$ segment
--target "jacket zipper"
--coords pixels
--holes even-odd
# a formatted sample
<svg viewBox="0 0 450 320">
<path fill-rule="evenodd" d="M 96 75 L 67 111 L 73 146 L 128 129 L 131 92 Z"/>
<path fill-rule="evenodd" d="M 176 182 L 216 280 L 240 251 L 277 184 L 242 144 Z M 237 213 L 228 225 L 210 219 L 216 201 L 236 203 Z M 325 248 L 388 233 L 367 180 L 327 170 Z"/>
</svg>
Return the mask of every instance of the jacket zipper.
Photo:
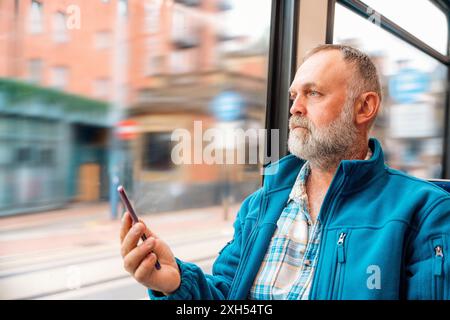
<svg viewBox="0 0 450 320">
<path fill-rule="evenodd" d="M 340 291 L 340 289 L 342 273 L 346 259 L 345 254 L 345 241 L 347 234 L 346 232 L 340 232 L 338 240 L 336 245 L 337 247 L 337 264 L 334 278 L 332 294 L 333 299 L 339 299 L 338 295 Z"/>
<path fill-rule="evenodd" d="M 338 185 L 333 190 L 333 194 L 330 194 L 330 196 L 327 202 L 329 204 L 325 209 L 323 206 L 319 215 L 320 217 L 321 212 L 330 209 L 329 211 L 332 211 L 336 201 L 335 202 L 335 197 L 338 193 L 337 189 L 338 190 L 340 190 L 341 186 L 345 184 L 346 179 L 345 174 L 341 181 L 339 181 Z M 313 283 L 312 281 L 311 288 L 310 299 L 317 299 L 316 286 L 318 276 L 314 276 L 313 279 Z M 320 241 L 320 245 L 319 252 L 323 252 L 325 244 L 324 245 L 323 236 L 328 220 L 328 216 L 331 212 L 328 212 L 327 219 L 323 222 L 322 229 L 323 230 L 322 235 Z M 324 258 L 323 254 L 319 254 L 319 259 L 317 263 L 317 267 L 315 273 L 316 274 L 318 274 L 318 272 L 321 267 L 322 262 Z M 333 200 L 333 203 L 330 203 L 331 200 Z M 326 196 L 324 200 L 327 198 Z"/>
<path fill-rule="evenodd" d="M 444 254 L 443 250 L 442 245 L 439 244 L 434 247 L 434 293 L 435 299 L 441 300 L 443 297 L 443 270 Z"/>
</svg>

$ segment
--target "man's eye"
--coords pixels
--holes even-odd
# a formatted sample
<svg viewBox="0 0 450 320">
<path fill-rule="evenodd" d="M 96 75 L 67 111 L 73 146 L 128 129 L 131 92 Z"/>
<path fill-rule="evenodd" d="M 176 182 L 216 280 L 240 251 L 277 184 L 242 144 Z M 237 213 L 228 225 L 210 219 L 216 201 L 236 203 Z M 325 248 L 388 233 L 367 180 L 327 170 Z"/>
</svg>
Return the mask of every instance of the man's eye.
<svg viewBox="0 0 450 320">
<path fill-rule="evenodd" d="M 308 94 L 310 96 L 320 96 L 320 93 L 317 91 L 311 90 L 313 91 L 309 91 Z"/>
</svg>

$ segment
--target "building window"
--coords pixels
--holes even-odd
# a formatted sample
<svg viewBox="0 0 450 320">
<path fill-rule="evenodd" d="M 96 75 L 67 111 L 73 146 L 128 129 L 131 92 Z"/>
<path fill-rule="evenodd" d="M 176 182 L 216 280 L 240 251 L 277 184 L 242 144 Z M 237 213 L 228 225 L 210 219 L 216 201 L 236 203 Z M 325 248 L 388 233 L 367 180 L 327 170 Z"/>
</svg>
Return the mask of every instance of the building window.
<svg viewBox="0 0 450 320">
<path fill-rule="evenodd" d="M 38 152 L 38 160 L 37 160 L 39 165 L 45 167 L 51 167 L 55 165 L 55 156 L 54 149 L 50 148 L 47 147 L 47 148 L 40 149 Z"/>
<path fill-rule="evenodd" d="M 149 76 L 158 75 L 163 73 L 163 68 L 165 60 L 165 56 L 159 55 L 157 56 L 150 56 L 148 60 L 144 61 L 146 62 L 146 66 L 145 71 L 146 69 L 146 74 L 144 75 Z"/>
<path fill-rule="evenodd" d="M 184 5 L 193 7 L 196 6 L 200 6 L 201 4 L 201 0 L 173 0 L 176 2 Z"/>
<path fill-rule="evenodd" d="M 107 79 L 101 78 L 103 79 L 96 79 L 93 84 L 93 95 L 97 98 L 106 98 L 108 97 L 109 87 L 109 80 Z"/>
<path fill-rule="evenodd" d="M 54 41 L 59 43 L 63 43 L 68 41 L 68 35 L 66 23 L 66 18 L 65 14 L 61 12 L 57 12 L 54 16 L 54 31 L 53 36 L 54 34 Z"/>
<path fill-rule="evenodd" d="M 147 39 L 146 54 L 144 60 L 144 68 L 143 68 L 145 76 L 149 76 L 157 74 L 161 74 L 164 66 L 165 56 L 161 54 L 161 42 L 159 38 L 152 36 Z"/>
<path fill-rule="evenodd" d="M 66 89 L 68 84 L 68 71 L 67 67 L 59 66 L 55 67 L 54 66 L 51 70 L 50 85 L 55 88 L 60 89 Z"/>
<path fill-rule="evenodd" d="M 137 102 L 141 103 L 151 101 L 153 94 L 152 90 L 146 89 L 141 89 L 137 90 Z"/>
<path fill-rule="evenodd" d="M 32 148 L 29 146 L 23 146 L 16 149 L 15 163 L 16 163 L 19 165 L 28 164 L 32 162 Z"/>
<path fill-rule="evenodd" d="M 161 1 L 159 0 L 153 0 L 148 3 L 144 3 L 145 15 L 145 30 L 149 33 L 156 33 L 159 31 L 160 17 L 160 9 Z"/>
<path fill-rule="evenodd" d="M 196 17 L 190 12 L 186 10 L 179 6 L 174 6 L 174 9 L 172 17 L 172 28 L 171 32 L 172 42 L 176 48 L 181 49 L 185 49 L 195 47 L 200 45 L 200 30 L 198 26 Z"/>
<path fill-rule="evenodd" d="M 11 151 L 12 146 L 13 148 L 13 143 L 9 141 L 5 142 L 1 141 L 3 142 L 0 142 L 0 168 L 4 169 L 4 168 L 14 164 L 13 157 L 14 156 L 12 152 Z"/>
<path fill-rule="evenodd" d="M 172 169 L 173 163 L 171 159 L 172 145 L 171 136 L 171 132 L 152 132 L 144 135 L 143 139 L 143 143 L 142 166 L 144 170 L 150 170 L 163 171 Z"/>
<path fill-rule="evenodd" d="M 118 3 L 118 11 L 121 16 L 127 17 L 129 12 L 128 11 L 128 0 L 119 0 Z"/>
<path fill-rule="evenodd" d="M 94 46 L 97 50 L 101 50 L 108 49 L 111 45 L 111 33 L 108 31 L 98 31 L 94 36 Z"/>
<path fill-rule="evenodd" d="M 194 71 L 197 67 L 196 63 L 197 55 L 196 56 L 197 50 L 193 49 L 186 50 L 182 50 L 174 51 L 170 54 L 170 58 L 171 72 L 174 73 L 186 73 Z"/>
<path fill-rule="evenodd" d="M 378 116 L 371 134 L 380 140 L 383 146 L 387 163 L 392 167 L 416 176 L 424 178 L 442 178 L 443 139 L 444 129 L 445 99 L 448 67 L 381 28 L 373 20 L 363 18 L 341 5 L 336 3 L 335 12 L 333 39 L 334 43 L 351 45 L 360 49 L 368 54 L 377 66 L 383 91 L 383 99 L 381 111 Z M 421 18 L 427 21 L 434 20 L 432 16 Z"/>
<path fill-rule="evenodd" d="M 42 3 L 38 2 L 39 1 L 32 0 L 31 3 L 30 13 L 29 18 L 29 27 L 30 33 L 35 34 L 42 33 L 43 31 L 43 12 Z"/>
<path fill-rule="evenodd" d="M 178 7 L 175 7 L 173 12 L 172 21 L 172 37 L 174 38 L 178 38 L 183 37 L 183 36 L 186 32 L 187 26 L 186 19 L 186 14 L 183 10 Z"/>
<path fill-rule="evenodd" d="M 43 64 L 41 59 L 31 59 L 28 64 L 28 79 L 30 82 L 38 84 L 42 82 Z"/>
</svg>

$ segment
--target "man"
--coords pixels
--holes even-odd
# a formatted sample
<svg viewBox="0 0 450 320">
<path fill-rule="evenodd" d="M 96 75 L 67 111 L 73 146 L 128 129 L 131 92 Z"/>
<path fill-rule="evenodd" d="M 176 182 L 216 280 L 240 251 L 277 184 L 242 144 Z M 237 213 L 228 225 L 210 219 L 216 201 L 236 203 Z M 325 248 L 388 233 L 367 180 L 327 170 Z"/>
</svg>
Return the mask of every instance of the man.
<svg viewBox="0 0 450 320">
<path fill-rule="evenodd" d="M 450 295 L 450 263 L 446 255 L 450 245 L 450 194 L 432 184 L 392 169 L 385 165 L 382 150 L 378 141 L 367 136 L 380 108 L 381 90 L 375 66 L 367 55 L 351 47 L 336 45 L 323 45 L 311 50 L 298 70 L 290 89 L 292 103 L 288 144 L 291 154 L 277 161 L 278 171 L 275 175 L 265 177 L 263 187 L 251 195 L 243 202 L 234 224 L 234 237 L 221 251 L 213 266 L 212 275 L 205 275 L 197 265 L 177 260 L 167 245 L 140 222 L 132 227 L 128 213 L 124 217 L 121 230 L 122 252 L 125 269 L 147 288 L 152 299 L 448 299 Z M 141 233 L 147 234 L 148 240 L 137 246 Z M 157 258 L 162 266 L 159 271 L 154 268 Z"/>
</svg>

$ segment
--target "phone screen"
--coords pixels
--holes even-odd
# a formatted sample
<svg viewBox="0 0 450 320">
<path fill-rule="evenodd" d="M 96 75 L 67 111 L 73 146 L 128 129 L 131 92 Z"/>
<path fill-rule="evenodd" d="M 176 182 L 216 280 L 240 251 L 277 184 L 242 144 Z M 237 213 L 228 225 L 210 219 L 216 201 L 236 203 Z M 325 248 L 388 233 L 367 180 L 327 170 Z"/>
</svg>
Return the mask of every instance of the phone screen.
<svg viewBox="0 0 450 320">
<path fill-rule="evenodd" d="M 120 185 L 117 190 L 127 211 L 129 212 L 133 222 L 133 224 L 134 224 L 140 221 L 139 220 L 135 212 L 134 208 L 133 208 L 129 199 L 125 191 L 124 186 Z M 155 266 L 158 271 L 161 267 L 159 261 L 157 259 Z M 144 242 L 147 238 L 145 234 L 142 234 L 141 238 Z"/>
<path fill-rule="evenodd" d="M 132 218 L 133 222 L 133 224 L 139 222 L 139 220 L 136 214 L 134 209 L 131 204 L 123 186 L 121 185 L 120 185 L 117 190 L 126 209 L 130 214 Z"/>
</svg>

